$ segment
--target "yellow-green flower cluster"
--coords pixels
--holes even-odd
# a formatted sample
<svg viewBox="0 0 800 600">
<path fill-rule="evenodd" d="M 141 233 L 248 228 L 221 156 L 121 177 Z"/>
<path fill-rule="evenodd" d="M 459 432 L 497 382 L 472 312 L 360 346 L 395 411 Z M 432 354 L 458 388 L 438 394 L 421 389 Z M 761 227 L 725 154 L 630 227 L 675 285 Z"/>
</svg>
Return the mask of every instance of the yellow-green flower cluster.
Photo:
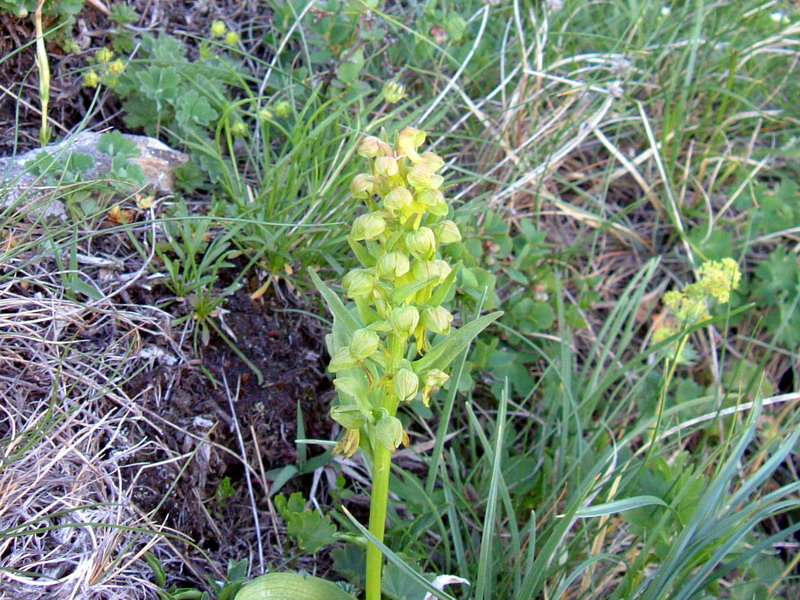
<svg viewBox="0 0 800 600">
<path fill-rule="evenodd" d="M 93 88 L 102 83 L 112 88 L 116 86 L 119 80 L 119 75 L 123 72 L 126 67 L 125 62 L 118 58 L 114 60 L 114 53 L 110 48 L 104 47 L 95 53 L 94 61 L 97 65 L 83 74 L 84 86 Z"/>
<path fill-rule="evenodd" d="M 664 295 L 664 302 L 667 312 L 660 326 L 653 332 L 653 342 L 658 343 L 680 332 L 684 327 L 693 325 L 710 317 L 709 308 L 712 303 L 726 304 L 730 299 L 731 292 L 737 288 L 741 279 L 741 273 L 736 262 L 729 257 L 718 261 L 708 261 L 699 268 L 699 280 L 688 286 L 682 291 L 670 291 Z"/>
<path fill-rule="evenodd" d="M 347 239 L 362 266 L 347 273 L 342 282 L 345 293 L 355 304 L 364 327 L 353 334 L 348 345 L 338 348 L 328 368 L 339 375 L 334 382 L 340 393 L 355 402 L 335 408 L 331 415 L 348 430 L 336 450 L 349 455 L 357 450 L 360 436 L 359 429 L 372 422 L 379 441 L 393 451 L 405 438 L 405 433 L 394 415 L 398 404 L 411 401 L 419 395 L 427 405 L 432 391 L 442 386 L 449 376 L 438 368 L 416 373 L 410 361 L 430 350 L 429 333 L 448 335 L 454 317 L 442 304 L 455 276 L 451 265 L 437 254 L 440 246 L 460 241 L 462 236 L 456 223 L 446 218 L 449 208 L 441 189 L 444 179 L 439 173 L 445 162 L 431 151 L 418 152 L 425 140 L 425 132 L 409 127 L 399 133 L 394 147 L 378 137 L 366 137 L 358 148 L 358 154 L 370 161 L 369 170 L 356 176 L 351 183 L 352 196 L 365 202 L 368 211 L 355 219 Z M 366 388 L 345 372 L 357 368 L 368 375 L 369 384 Z"/>
</svg>

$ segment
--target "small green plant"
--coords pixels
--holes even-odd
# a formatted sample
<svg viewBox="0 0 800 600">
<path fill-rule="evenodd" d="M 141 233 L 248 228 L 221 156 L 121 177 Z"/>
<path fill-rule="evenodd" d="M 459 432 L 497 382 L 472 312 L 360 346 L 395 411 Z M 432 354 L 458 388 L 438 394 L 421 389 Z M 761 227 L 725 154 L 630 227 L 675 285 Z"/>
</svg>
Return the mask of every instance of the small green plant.
<svg viewBox="0 0 800 600">
<path fill-rule="evenodd" d="M 205 591 L 195 588 L 171 586 L 167 588 L 167 577 L 162 565 L 156 556 L 150 552 L 145 552 L 144 559 L 153 572 L 154 577 L 159 588 L 158 592 L 160 600 L 232 600 L 247 581 L 248 559 L 243 559 L 237 562 L 229 561 L 228 570 L 224 581 L 217 581 L 210 577 L 206 576 L 207 583 L 212 592 Z"/>
<path fill-rule="evenodd" d="M 330 516 L 324 515 L 317 511 L 305 508 L 306 501 L 301 492 L 296 492 L 287 497 L 279 493 L 274 500 L 275 508 L 284 520 L 287 528 L 287 535 L 295 540 L 303 551 L 313 555 L 322 548 L 336 541 L 337 529 L 331 520 Z"/>
</svg>

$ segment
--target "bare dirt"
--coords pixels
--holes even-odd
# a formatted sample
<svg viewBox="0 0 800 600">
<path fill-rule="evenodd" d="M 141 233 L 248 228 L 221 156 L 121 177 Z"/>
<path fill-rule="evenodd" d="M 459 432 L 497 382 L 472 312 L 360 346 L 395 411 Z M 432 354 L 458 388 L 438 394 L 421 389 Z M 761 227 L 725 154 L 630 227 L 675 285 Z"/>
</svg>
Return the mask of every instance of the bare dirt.
<svg viewBox="0 0 800 600">
<path fill-rule="evenodd" d="M 146 389 L 144 408 L 156 416 L 155 427 L 143 427 L 137 434 L 142 440 L 155 435 L 165 448 L 135 456 L 133 463 L 143 461 L 154 464 L 172 455 L 196 452 L 184 473 L 182 461 L 144 472 L 136 484 L 136 497 L 145 511 L 157 510 L 173 526 L 210 551 L 238 543 L 242 528 L 252 528 L 253 518 L 247 491 L 240 444 L 244 443 L 247 465 L 263 466 L 265 471 L 297 462 L 298 417 L 302 418 L 306 437 L 329 438 L 332 424 L 327 415 L 331 396 L 331 386 L 324 372 L 320 322 L 286 305 L 286 296 L 273 295 L 264 301 L 255 302 L 242 290 L 226 302 L 224 323 L 236 346 L 264 376 L 260 384 L 256 373 L 241 359 L 226 340 L 216 334 L 202 350 L 195 364 L 143 373 L 129 389 L 132 396 Z M 227 477 L 235 495 L 220 501 L 214 497 Z M 265 500 L 267 489 L 258 472 L 253 477 L 258 498 Z M 267 510 L 263 500 L 258 507 Z"/>
</svg>

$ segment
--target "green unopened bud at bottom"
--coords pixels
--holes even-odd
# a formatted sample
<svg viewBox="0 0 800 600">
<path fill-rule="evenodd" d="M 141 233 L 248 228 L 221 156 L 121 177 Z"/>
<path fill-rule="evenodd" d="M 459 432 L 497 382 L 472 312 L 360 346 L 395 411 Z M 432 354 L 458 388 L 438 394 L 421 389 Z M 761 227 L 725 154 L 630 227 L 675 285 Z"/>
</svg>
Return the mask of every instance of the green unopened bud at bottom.
<svg viewBox="0 0 800 600">
<path fill-rule="evenodd" d="M 402 444 L 409 445 L 408 437 L 399 419 L 386 414 L 377 421 L 375 427 L 376 435 L 379 443 L 389 450 L 394 451 Z"/>
</svg>

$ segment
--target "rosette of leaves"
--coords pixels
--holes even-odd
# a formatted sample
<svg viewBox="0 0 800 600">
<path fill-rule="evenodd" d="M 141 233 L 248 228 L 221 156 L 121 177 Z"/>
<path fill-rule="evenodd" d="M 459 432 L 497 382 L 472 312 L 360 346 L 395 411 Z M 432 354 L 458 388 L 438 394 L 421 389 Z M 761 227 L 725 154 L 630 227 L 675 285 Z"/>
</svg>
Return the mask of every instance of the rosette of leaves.
<svg viewBox="0 0 800 600">
<path fill-rule="evenodd" d="M 397 414 L 398 407 L 419 397 L 428 405 L 431 393 L 449 379 L 447 368 L 455 358 L 482 330 L 502 314 L 498 312 L 478 318 L 457 330 L 452 327 L 453 316 L 444 305 L 453 286 L 459 266 L 441 258 L 440 247 L 462 240 L 457 224 L 448 218 L 450 210 L 442 190 L 444 179 L 439 173 L 445 162 L 432 152 L 418 152 L 426 133 L 408 127 L 398 134 L 394 147 L 376 136 L 363 139 L 357 153 L 369 161 L 369 170 L 354 177 L 351 186 L 352 197 L 364 201 L 367 211 L 354 220 L 347 240 L 361 266 L 345 275 L 341 285 L 350 303 L 346 304 L 311 271 L 312 277 L 334 316 L 333 330 L 326 338 L 340 403 L 332 409 L 332 418 L 346 430 L 334 452 L 350 456 L 360 448 L 373 458 L 373 490 L 370 514 L 370 532 L 382 541 L 385 522 L 391 455 L 409 439 Z M 367 555 L 367 600 L 380 598 L 381 555 L 379 549 L 370 543 Z"/>
</svg>

